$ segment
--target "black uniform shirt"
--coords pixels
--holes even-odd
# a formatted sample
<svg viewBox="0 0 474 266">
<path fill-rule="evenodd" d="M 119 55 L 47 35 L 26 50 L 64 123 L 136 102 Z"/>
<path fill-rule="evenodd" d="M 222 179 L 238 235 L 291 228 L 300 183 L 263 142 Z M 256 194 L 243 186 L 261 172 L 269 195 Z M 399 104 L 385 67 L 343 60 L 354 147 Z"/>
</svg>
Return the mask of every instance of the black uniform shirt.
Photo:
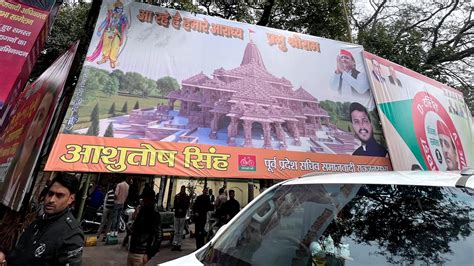
<svg viewBox="0 0 474 266">
<path fill-rule="evenodd" d="M 7 262 L 9 266 L 22 265 L 81 265 L 84 240 L 84 235 L 77 221 L 67 208 L 65 211 L 50 217 L 39 218 L 30 225 L 22 235 L 16 247 L 7 257 Z"/>
</svg>

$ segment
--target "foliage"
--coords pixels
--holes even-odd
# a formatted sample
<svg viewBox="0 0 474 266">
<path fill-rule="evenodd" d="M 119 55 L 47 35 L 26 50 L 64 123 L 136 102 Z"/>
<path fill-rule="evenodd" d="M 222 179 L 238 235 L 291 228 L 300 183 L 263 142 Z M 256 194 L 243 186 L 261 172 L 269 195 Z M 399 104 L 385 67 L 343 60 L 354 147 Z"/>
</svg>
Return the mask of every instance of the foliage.
<svg viewBox="0 0 474 266">
<path fill-rule="evenodd" d="M 122 80 L 122 84 L 121 82 L 120 88 L 123 88 L 123 91 L 129 92 L 133 95 L 140 95 L 143 97 L 148 97 L 155 89 L 156 91 L 156 87 L 155 83 L 144 77 L 139 73 L 133 72 L 128 72 L 123 76 Z"/>
<path fill-rule="evenodd" d="M 351 103 L 349 102 L 343 102 L 345 103 L 338 102 L 334 102 L 330 100 L 325 100 L 320 102 L 320 106 L 325 110 L 326 110 L 331 118 L 330 118 L 333 123 L 337 123 L 335 122 L 340 119 L 341 120 L 350 121 L 349 114 L 349 108 Z"/>
<path fill-rule="evenodd" d="M 50 34 L 30 76 L 30 80 L 34 80 L 40 75 L 73 43 L 78 40 L 81 40 L 81 43 L 88 43 L 84 30 L 91 5 L 90 3 L 63 3 L 60 8 Z"/>
<path fill-rule="evenodd" d="M 139 101 L 137 100 L 135 104 L 133 109 L 136 110 L 136 109 L 140 109 L 139 105 Z"/>
<path fill-rule="evenodd" d="M 113 102 L 109 110 L 108 114 L 115 115 L 115 102 Z"/>
<path fill-rule="evenodd" d="M 124 73 L 124 72 L 118 69 L 114 69 L 110 75 L 110 77 L 112 77 L 116 78 L 119 84 L 119 91 L 126 91 L 122 86 L 123 79 L 125 74 Z"/>
<path fill-rule="evenodd" d="M 169 76 L 165 77 L 164 77 L 157 80 L 156 85 L 158 91 L 161 96 L 166 96 L 171 92 L 177 90 L 179 90 L 180 87 L 176 79 Z"/>
<path fill-rule="evenodd" d="M 108 81 L 110 79 L 109 74 L 107 71 L 91 67 L 90 66 L 88 73 L 86 83 L 85 81 L 84 91 L 82 94 L 82 100 L 84 104 L 91 102 L 96 100 L 96 96 L 98 91 L 104 91 L 104 86 Z"/>
<path fill-rule="evenodd" d="M 329 227 L 326 233 L 332 235 L 337 244 L 343 236 L 352 235 L 355 242 L 376 245 L 380 254 L 386 257 L 388 264 L 400 264 L 402 260 L 406 262 L 413 262 L 421 259 L 428 264 L 444 264 L 442 255 L 451 253 L 451 243 L 472 234 L 473 229 L 469 217 L 470 207 L 459 201 L 455 200 L 455 196 L 443 188 L 438 187 L 382 186 L 364 186 L 358 196 L 351 201 L 337 216 L 345 217 Z"/>
<path fill-rule="evenodd" d="M 104 134 L 104 137 L 114 137 L 114 134 L 113 123 L 109 123 L 109 124 Z"/>
<path fill-rule="evenodd" d="M 385 0 L 370 0 L 372 9 L 367 9 L 366 5 L 357 5 L 356 1 L 352 7 L 352 16 L 355 29 L 357 33 L 357 42 L 364 46 L 366 50 L 434 79 L 447 84 L 463 92 L 466 98 L 466 102 L 472 111 L 474 111 L 474 102 L 472 96 L 474 86 L 472 82 L 474 59 L 474 28 L 473 11 L 470 1 L 453 0 L 406 1 L 401 3 Z"/>
<path fill-rule="evenodd" d="M 277 0 L 274 5 L 267 26 L 287 30 L 338 40 L 349 41 L 349 35 L 347 29 L 347 25 L 344 14 L 344 2 L 340 0 L 306 1 L 295 1 Z"/>
<path fill-rule="evenodd" d="M 126 101 L 123 106 L 121 110 L 121 112 L 126 113 L 128 113 L 128 102 Z"/>
<path fill-rule="evenodd" d="M 108 95 L 109 96 L 115 95 L 118 93 L 119 87 L 119 81 L 116 77 L 112 76 L 108 76 L 108 77 L 105 82 L 105 83 L 102 88 L 102 91 Z"/>
<path fill-rule="evenodd" d="M 91 114 L 91 124 L 87 131 L 86 135 L 93 136 L 98 136 L 100 131 L 99 124 L 99 107 L 97 102 Z"/>
</svg>

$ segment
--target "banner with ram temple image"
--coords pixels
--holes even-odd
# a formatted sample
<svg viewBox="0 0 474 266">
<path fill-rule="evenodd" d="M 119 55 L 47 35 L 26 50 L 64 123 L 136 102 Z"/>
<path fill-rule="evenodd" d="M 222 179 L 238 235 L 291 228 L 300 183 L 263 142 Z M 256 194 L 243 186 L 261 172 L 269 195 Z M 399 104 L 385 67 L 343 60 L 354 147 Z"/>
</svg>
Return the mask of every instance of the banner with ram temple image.
<svg viewBox="0 0 474 266">
<path fill-rule="evenodd" d="M 386 138 L 391 140 L 388 145 L 394 170 L 413 170 L 417 169 L 432 170 L 460 170 L 464 168 L 474 166 L 474 138 L 470 113 L 461 92 L 397 64 L 364 51 L 366 62 L 375 98 L 379 109 L 379 113 Z"/>
<path fill-rule="evenodd" d="M 104 1 L 89 49 L 87 59 L 62 128 L 46 165 L 46 170 L 57 171 L 112 172 L 207 177 L 232 177 L 285 179 L 313 172 L 349 172 L 387 170 L 391 168 L 368 80 L 365 73 L 361 46 L 305 35 L 133 2 Z"/>
</svg>

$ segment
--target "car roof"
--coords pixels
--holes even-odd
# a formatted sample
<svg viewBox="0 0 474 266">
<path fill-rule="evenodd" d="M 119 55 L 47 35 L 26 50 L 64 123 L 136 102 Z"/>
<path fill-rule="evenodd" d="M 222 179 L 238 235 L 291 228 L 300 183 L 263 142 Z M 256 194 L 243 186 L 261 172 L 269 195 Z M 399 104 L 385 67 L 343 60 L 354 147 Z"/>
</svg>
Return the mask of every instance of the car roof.
<svg viewBox="0 0 474 266">
<path fill-rule="evenodd" d="M 458 181 L 462 176 L 459 172 L 421 171 L 389 171 L 385 172 L 374 172 L 352 173 L 330 174 L 322 174 L 318 173 L 305 175 L 304 177 L 287 181 L 283 185 L 316 184 L 386 184 L 407 185 L 430 186 L 445 186 L 454 187 Z M 473 176 L 467 180 L 465 187 L 474 188 L 474 176 Z"/>
</svg>

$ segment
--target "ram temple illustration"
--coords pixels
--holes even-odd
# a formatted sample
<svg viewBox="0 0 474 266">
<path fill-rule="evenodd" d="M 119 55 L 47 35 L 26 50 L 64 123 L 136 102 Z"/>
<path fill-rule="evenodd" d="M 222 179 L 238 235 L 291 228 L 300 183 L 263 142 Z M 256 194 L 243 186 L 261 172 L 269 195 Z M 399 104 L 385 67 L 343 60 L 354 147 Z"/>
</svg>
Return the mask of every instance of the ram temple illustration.
<svg viewBox="0 0 474 266">
<path fill-rule="evenodd" d="M 331 122 L 327 111 L 320 107 L 319 101 L 302 87 L 295 90 L 289 79 L 275 77 L 266 68 L 258 47 L 250 40 L 245 49 L 240 66 L 230 70 L 220 68 L 213 71 L 212 78 L 200 73 L 182 81 L 182 90 L 170 92 L 167 96 L 169 105 L 160 105 L 155 108 L 133 110 L 127 119 L 114 120 L 115 133 L 132 138 L 140 138 L 167 141 L 250 147 L 270 149 L 281 149 L 342 154 L 346 153 L 351 154 L 359 144 L 352 133 L 340 130 Z"/>
</svg>

